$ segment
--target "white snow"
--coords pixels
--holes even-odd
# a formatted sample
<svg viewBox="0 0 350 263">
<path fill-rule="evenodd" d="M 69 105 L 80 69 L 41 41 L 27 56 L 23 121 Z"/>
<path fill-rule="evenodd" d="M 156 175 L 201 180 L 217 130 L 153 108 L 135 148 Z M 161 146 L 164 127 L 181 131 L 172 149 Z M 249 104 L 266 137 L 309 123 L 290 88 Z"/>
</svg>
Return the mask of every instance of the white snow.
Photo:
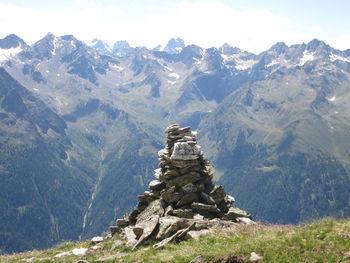
<svg viewBox="0 0 350 263">
<path fill-rule="evenodd" d="M 173 72 L 171 73 L 169 73 L 168 76 L 173 78 L 178 79 L 180 76 L 177 74 Z"/>
<path fill-rule="evenodd" d="M 174 70 L 169 67 L 165 66 L 164 67 L 165 69 L 171 72 Z"/>
<path fill-rule="evenodd" d="M 124 68 L 118 65 L 114 64 L 113 63 L 112 67 L 120 71 L 123 71 L 124 69 Z"/>
<path fill-rule="evenodd" d="M 278 64 L 278 61 L 276 60 L 274 60 L 270 62 L 267 66 L 267 67 L 271 67 L 272 66 Z"/>
<path fill-rule="evenodd" d="M 331 102 L 335 101 L 336 97 L 337 96 L 334 96 L 330 98 L 327 100 Z"/>
<path fill-rule="evenodd" d="M 244 60 L 238 59 L 234 62 L 236 62 L 236 69 L 241 70 L 245 70 L 252 67 L 252 66 L 257 63 L 256 62 L 255 60 Z"/>
<path fill-rule="evenodd" d="M 10 57 L 22 51 L 22 48 L 20 47 L 15 47 L 17 48 L 5 49 L 0 49 L 0 62 L 8 60 Z"/>
<path fill-rule="evenodd" d="M 51 71 L 47 70 L 44 72 L 48 73 Z"/>
<path fill-rule="evenodd" d="M 167 82 L 172 85 L 176 84 L 176 81 L 170 81 L 168 80 Z"/>
<path fill-rule="evenodd" d="M 74 46 L 72 47 L 76 48 L 76 45 L 72 39 L 70 42 L 71 46 Z"/>
<path fill-rule="evenodd" d="M 302 66 L 306 63 L 306 62 L 314 60 L 315 58 L 314 56 L 315 52 L 304 51 L 303 53 L 303 57 L 300 60 L 299 64 L 297 65 Z"/>
<path fill-rule="evenodd" d="M 55 75 L 58 77 L 61 75 L 59 73 Z"/>
<path fill-rule="evenodd" d="M 34 91 L 40 91 L 36 88 L 33 88 Z"/>
<path fill-rule="evenodd" d="M 330 60 L 333 62 L 337 60 L 339 60 L 345 62 L 350 62 L 350 58 L 348 58 L 341 56 L 331 53 L 330 56 Z"/>
</svg>

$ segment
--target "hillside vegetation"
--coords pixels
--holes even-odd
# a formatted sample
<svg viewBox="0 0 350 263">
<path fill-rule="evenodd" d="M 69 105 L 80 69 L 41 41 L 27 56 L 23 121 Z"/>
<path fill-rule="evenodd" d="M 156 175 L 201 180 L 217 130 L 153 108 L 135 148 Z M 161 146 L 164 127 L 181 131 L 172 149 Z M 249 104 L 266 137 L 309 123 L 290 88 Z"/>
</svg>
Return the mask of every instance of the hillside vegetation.
<svg viewBox="0 0 350 263">
<path fill-rule="evenodd" d="M 285 263 L 292 262 L 328 262 L 350 262 L 350 219 L 338 220 L 328 218 L 301 225 L 266 225 L 262 224 L 252 225 L 238 225 L 234 228 L 218 230 L 213 233 L 201 236 L 198 240 L 190 240 L 168 246 L 162 250 L 155 250 L 150 246 L 142 247 L 134 251 L 122 244 L 118 235 L 106 240 L 94 247 L 90 241 L 77 243 L 69 242 L 63 243 L 52 249 L 44 251 L 34 251 L 0 257 L 0 262 L 100 262 L 105 258 L 104 262 L 190 262 L 196 258 L 198 262 L 252 262 L 251 254 L 253 252 L 262 257 L 258 262 L 281 262 Z M 90 248 L 84 256 L 76 256 L 72 255 L 57 257 L 58 254 L 78 248 Z"/>
</svg>

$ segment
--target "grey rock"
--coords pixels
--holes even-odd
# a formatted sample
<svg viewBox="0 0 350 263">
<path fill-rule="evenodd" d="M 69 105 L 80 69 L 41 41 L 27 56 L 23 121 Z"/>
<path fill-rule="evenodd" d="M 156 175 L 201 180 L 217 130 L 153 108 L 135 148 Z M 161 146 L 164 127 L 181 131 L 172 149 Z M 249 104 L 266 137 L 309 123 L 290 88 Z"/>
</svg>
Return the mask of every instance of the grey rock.
<svg viewBox="0 0 350 263">
<path fill-rule="evenodd" d="M 245 217 L 238 217 L 236 220 L 237 222 L 242 224 L 249 225 L 253 225 L 257 223 L 255 222 L 249 218 Z"/>
<path fill-rule="evenodd" d="M 153 215 L 146 220 L 144 220 L 140 223 L 136 224 L 133 230 L 133 231 L 135 235 L 138 240 L 136 244 L 133 246 L 133 250 L 134 249 L 144 243 L 151 235 L 159 224 L 159 220 L 160 216 L 158 215 Z M 138 236 L 137 234 L 141 233 L 141 237 L 140 235 L 138 239 Z M 136 232 L 135 234 L 135 229 L 139 229 Z M 139 230 L 142 229 L 142 231 Z"/>
<path fill-rule="evenodd" d="M 110 226 L 109 228 L 110 232 L 114 234 L 115 233 L 121 232 L 119 231 L 123 228 L 120 226 Z"/>
<path fill-rule="evenodd" d="M 165 132 L 167 133 L 179 130 L 180 127 L 179 124 L 173 124 L 169 126 L 165 129 Z"/>
<path fill-rule="evenodd" d="M 184 196 L 176 203 L 176 207 L 181 207 L 187 204 L 190 204 L 199 200 L 198 194 L 196 193 L 186 193 L 188 194 L 184 194 Z"/>
<path fill-rule="evenodd" d="M 176 187 L 180 187 L 185 185 L 189 183 L 193 183 L 199 180 L 200 178 L 200 174 L 195 172 L 191 172 L 191 173 L 177 177 L 169 181 L 167 184 L 168 187 L 174 186 Z"/>
<path fill-rule="evenodd" d="M 193 239 L 197 240 L 201 237 L 200 236 L 210 233 L 210 230 L 206 229 L 201 229 L 203 230 L 197 230 L 189 231 L 186 236 L 186 239 Z"/>
<path fill-rule="evenodd" d="M 159 230 L 156 237 L 156 240 L 162 240 L 169 237 L 177 232 L 178 230 L 186 228 L 190 225 L 189 221 L 184 219 L 172 216 L 164 216 L 166 217 L 161 217 L 159 220 Z"/>
<path fill-rule="evenodd" d="M 176 209 L 172 211 L 171 214 L 178 217 L 183 218 L 193 218 L 194 214 L 192 210 L 190 209 Z"/>
<path fill-rule="evenodd" d="M 113 250 L 120 247 L 124 246 L 125 242 L 124 242 L 121 240 L 116 240 L 113 244 L 111 248 L 111 250 Z"/>
<path fill-rule="evenodd" d="M 122 233 L 127 242 L 126 243 L 125 245 L 128 246 L 133 246 L 139 241 L 136 239 L 136 235 L 134 233 L 133 228 L 128 226 L 124 228 Z"/>
<path fill-rule="evenodd" d="M 109 256 L 102 257 L 95 260 L 95 262 L 103 262 L 113 260 L 115 259 L 124 257 L 130 254 L 131 253 L 122 252 L 118 252 L 117 254 Z"/>
<path fill-rule="evenodd" d="M 145 191 L 143 195 L 139 195 L 137 196 L 140 201 L 140 202 L 145 203 L 150 203 L 159 197 L 155 194 L 148 191 Z"/>
<path fill-rule="evenodd" d="M 197 191 L 197 187 L 192 183 L 189 183 L 187 184 L 180 188 L 182 189 L 179 189 L 183 192 L 187 193 L 191 193 L 192 191 L 192 193 Z"/>
<path fill-rule="evenodd" d="M 212 213 L 219 213 L 221 212 L 217 207 L 213 205 L 209 205 L 201 203 L 199 203 L 195 202 L 191 204 L 191 208 L 198 211 L 202 211 Z"/>
<path fill-rule="evenodd" d="M 204 257 L 200 255 L 198 256 L 191 261 L 190 263 L 207 263 L 207 262 L 204 258 Z"/>
<path fill-rule="evenodd" d="M 226 194 L 223 187 L 222 186 L 218 186 L 216 185 L 209 194 L 214 200 L 216 204 L 218 204 L 222 201 L 223 201 L 226 195 Z"/>
<path fill-rule="evenodd" d="M 223 216 L 223 219 L 234 221 L 235 221 L 240 217 L 251 218 L 251 215 L 245 211 L 240 209 L 236 207 L 230 207 L 228 212 Z"/>
<path fill-rule="evenodd" d="M 176 188 L 175 186 L 172 186 L 162 193 L 161 192 L 161 197 L 165 202 L 169 204 L 172 203 L 179 201 L 183 195 L 183 194 L 178 192 L 174 192 Z"/>
<path fill-rule="evenodd" d="M 210 196 L 203 192 L 199 194 L 201 195 L 200 196 L 202 200 L 203 200 L 205 204 L 211 205 L 215 205 L 215 203 L 214 199 Z"/>
<path fill-rule="evenodd" d="M 160 199 L 157 199 L 150 203 L 145 210 L 140 213 L 137 219 L 136 224 L 139 224 L 143 222 L 143 221 L 147 221 L 148 219 L 154 215 L 162 216 L 164 213 L 164 209 L 162 203 Z"/>
<path fill-rule="evenodd" d="M 250 259 L 250 261 L 254 261 L 253 262 L 262 260 L 264 258 L 258 254 L 254 252 L 251 252 Z"/>
<path fill-rule="evenodd" d="M 171 156 L 171 159 L 176 160 L 194 160 L 199 158 L 199 150 L 198 146 L 184 142 L 176 142 L 174 146 L 174 148 L 173 152 Z"/>
<path fill-rule="evenodd" d="M 158 180 L 154 180 L 149 183 L 149 187 L 151 191 L 159 191 L 163 189 L 164 189 L 165 185 L 166 184 Z"/>
<path fill-rule="evenodd" d="M 129 224 L 129 222 L 127 220 L 123 219 L 117 219 L 116 221 L 116 225 L 119 226 L 123 227 L 124 226 L 128 226 Z"/>
</svg>

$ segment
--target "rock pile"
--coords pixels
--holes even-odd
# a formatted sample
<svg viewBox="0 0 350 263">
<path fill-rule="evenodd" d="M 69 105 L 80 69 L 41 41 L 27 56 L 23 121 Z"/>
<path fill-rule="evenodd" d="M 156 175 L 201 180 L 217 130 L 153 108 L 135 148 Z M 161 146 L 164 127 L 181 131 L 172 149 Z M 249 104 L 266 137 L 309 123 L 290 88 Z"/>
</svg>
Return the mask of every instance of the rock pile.
<svg viewBox="0 0 350 263">
<path fill-rule="evenodd" d="M 191 131 L 190 127 L 181 128 L 177 123 L 166 128 L 166 147 L 158 152 L 159 160 L 159 168 L 155 170 L 154 175 L 156 179 L 149 183 L 149 190 L 138 196 L 139 202 L 136 209 L 122 219 L 118 219 L 115 226 L 110 227 L 111 233 L 122 232 L 126 237 L 130 245 L 136 247 L 147 241 L 157 240 L 162 242 L 155 245 L 156 248 L 161 247 L 168 242 L 182 240 L 190 231 L 203 229 L 215 225 L 226 225 L 230 222 L 252 222 L 249 214 L 233 206 L 235 199 L 231 196 L 226 194 L 223 187 L 212 183 L 214 170 L 196 142 L 196 133 Z"/>
</svg>

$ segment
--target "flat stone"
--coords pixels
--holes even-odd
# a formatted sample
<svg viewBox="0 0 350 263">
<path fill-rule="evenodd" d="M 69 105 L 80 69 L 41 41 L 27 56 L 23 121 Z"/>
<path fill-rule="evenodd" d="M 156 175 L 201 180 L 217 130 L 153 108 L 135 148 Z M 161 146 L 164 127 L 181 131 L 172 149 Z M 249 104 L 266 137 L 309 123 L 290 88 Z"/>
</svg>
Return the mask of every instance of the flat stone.
<svg viewBox="0 0 350 263">
<path fill-rule="evenodd" d="M 251 215 L 245 211 L 240 209 L 236 207 L 230 207 L 228 212 L 223 216 L 223 219 L 234 221 L 236 221 L 236 219 L 240 217 L 251 218 Z"/>
<path fill-rule="evenodd" d="M 255 222 L 249 218 L 245 217 L 238 217 L 236 220 L 237 222 L 242 224 L 249 225 L 253 225 L 257 223 Z"/>
<path fill-rule="evenodd" d="M 181 188 L 180 190 L 186 193 L 192 193 L 197 191 L 197 190 L 196 186 L 192 183 L 189 183 L 187 184 L 182 187 Z"/>
<path fill-rule="evenodd" d="M 88 252 L 88 248 L 76 248 L 71 251 L 73 255 L 79 256 L 83 256 Z"/>
<path fill-rule="evenodd" d="M 179 124 L 175 123 L 177 124 L 173 124 L 169 126 L 165 129 L 166 134 L 167 133 L 178 130 L 180 128 Z"/>
<path fill-rule="evenodd" d="M 171 157 L 172 160 L 194 160 L 199 158 L 199 150 L 198 146 L 184 142 L 176 142 L 174 146 L 174 148 Z"/>
<path fill-rule="evenodd" d="M 137 196 L 140 201 L 140 202 L 145 203 L 150 203 L 159 197 L 155 194 L 148 191 L 145 191 L 143 195 L 139 195 Z"/>
<path fill-rule="evenodd" d="M 189 221 L 179 218 L 172 216 L 167 216 L 165 217 L 161 217 L 159 220 L 159 230 L 156 237 L 156 240 L 162 240 L 169 237 L 175 233 L 180 229 L 186 228 L 190 225 Z"/>
<path fill-rule="evenodd" d="M 155 200 L 148 205 L 145 210 L 144 210 L 139 214 L 137 219 L 136 224 L 139 224 L 144 221 L 148 220 L 151 216 L 155 215 L 162 216 L 164 213 L 164 209 L 162 203 L 160 199 L 156 199 L 158 200 Z"/>
<path fill-rule="evenodd" d="M 164 178 L 168 180 L 169 179 L 171 179 L 180 175 L 180 173 L 175 169 L 169 169 L 164 173 L 163 178 Z"/>
<path fill-rule="evenodd" d="M 190 204 L 199 200 L 198 194 L 196 193 L 189 193 L 185 194 L 176 204 L 176 207 L 181 207 L 187 204 Z"/>
<path fill-rule="evenodd" d="M 170 160 L 172 161 L 168 164 L 174 167 L 182 169 L 185 168 L 189 168 L 193 166 L 197 166 L 199 164 L 198 160 L 195 159 L 191 160 Z M 183 173 L 181 170 L 180 172 L 183 174 Z"/>
<path fill-rule="evenodd" d="M 199 180 L 200 178 L 200 174 L 195 172 L 191 172 L 191 173 L 177 177 L 169 181 L 167 184 L 168 187 L 174 186 L 177 187 L 181 187 L 189 183 L 193 183 Z"/>
<path fill-rule="evenodd" d="M 132 227 L 125 227 L 123 230 L 123 235 L 127 241 L 125 245 L 128 246 L 133 246 L 139 241 L 136 239 L 136 235 L 135 235 Z"/>
<path fill-rule="evenodd" d="M 190 263 L 207 263 L 207 262 L 204 258 L 204 257 L 200 255 L 198 256 L 191 261 Z"/>
<path fill-rule="evenodd" d="M 143 229 L 142 234 L 139 238 L 137 242 L 133 247 L 133 249 L 134 249 L 144 243 L 151 235 L 159 224 L 159 220 L 160 216 L 158 215 L 154 215 L 145 220 L 140 223 L 135 225 L 134 229 Z M 134 230 L 133 230 L 136 237 L 137 239 L 137 235 L 136 235 Z"/>
<path fill-rule="evenodd" d="M 164 189 L 165 185 L 166 184 L 158 180 L 154 180 L 149 183 L 149 187 L 151 191 L 159 191 L 163 189 Z"/>
<path fill-rule="evenodd" d="M 190 209 L 174 209 L 176 210 L 172 210 L 171 214 L 177 217 L 184 218 L 193 218 L 194 214 L 192 210 Z"/>
<path fill-rule="evenodd" d="M 99 236 L 96 236 L 92 238 L 91 241 L 91 242 L 95 244 L 103 242 L 104 238 L 103 240 L 103 237 Z"/>
<path fill-rule="evenodd" d="M 127 220 L 123 219 L 117 219 L 116 222 L 117 226 L 123 226 L 121 227 L 129 225 L 129 222 Z"/>
<path fill-rule="evenodd" d="M 120 231 L 122 227 L 120 226 L 110 226 L 109 229 L 111 233 L 116 233 Z"/>
<path fill-rule="evenodd" d="M 213 205 L 209 205 L 201 203 L 199 203 L 195 202 L 191 204 L 191 208 L 198 211 L 203 211 L 211 213 L 219 213 L 221 212 L 217 207 Z"/>
<path fill-rule="evenodd" d="M 263 257 L 258 254 L 254 252 L 251 252 L 250 259 L 250 261 L 255 262 L 255 261 L 259 261 L 263 259 Z"/>
</svg>

